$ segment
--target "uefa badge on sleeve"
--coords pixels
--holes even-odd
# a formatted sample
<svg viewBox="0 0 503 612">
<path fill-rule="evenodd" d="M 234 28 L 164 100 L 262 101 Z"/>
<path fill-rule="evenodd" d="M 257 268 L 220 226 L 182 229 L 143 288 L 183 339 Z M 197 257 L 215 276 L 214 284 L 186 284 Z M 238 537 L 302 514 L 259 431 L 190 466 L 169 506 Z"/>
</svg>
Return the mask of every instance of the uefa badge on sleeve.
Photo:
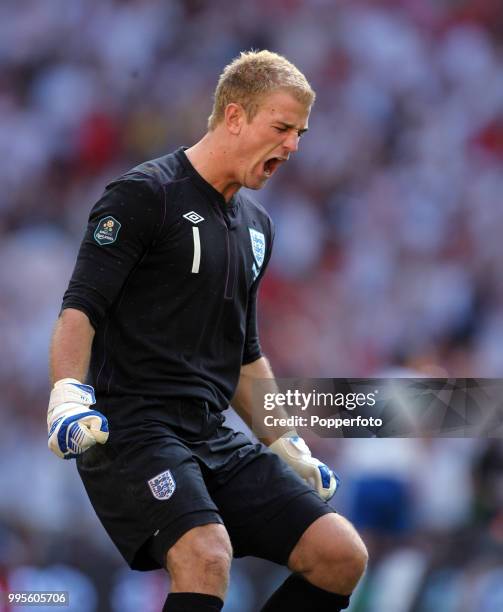
<svg viewBox="0 0 503 612">
<path fill-rule="evenodd" d="M 94 233 L 94 237 L 97 243 L 101 246 L 111 244 L 116 240 L 121 227 L 121 223 L 111 216 L 107 216 L 100 220 Z"/>
<path fill-rule="evenodd" d="M 154 497 L 159 500 L 163 501 L 169 499 L 175 491 L 176 487 L 175 480 L 169 469 L 148 480 L 149 487 Z"/>
</svg>

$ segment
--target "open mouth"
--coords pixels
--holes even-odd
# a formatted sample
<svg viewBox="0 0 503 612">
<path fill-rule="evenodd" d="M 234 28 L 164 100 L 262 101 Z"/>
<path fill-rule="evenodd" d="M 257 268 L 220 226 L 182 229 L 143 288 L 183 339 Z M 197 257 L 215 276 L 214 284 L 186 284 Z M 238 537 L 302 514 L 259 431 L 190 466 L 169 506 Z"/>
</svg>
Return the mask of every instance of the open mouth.
<svg viewBox="0 0 503 612">
<path fill-rule="evenodd" d="M 270 177 L 275 171 L 286 159 L 279 157 L 274 157 L 269 159 L 264 162 L 264 173 L 266 177 Z"/>
</svg>

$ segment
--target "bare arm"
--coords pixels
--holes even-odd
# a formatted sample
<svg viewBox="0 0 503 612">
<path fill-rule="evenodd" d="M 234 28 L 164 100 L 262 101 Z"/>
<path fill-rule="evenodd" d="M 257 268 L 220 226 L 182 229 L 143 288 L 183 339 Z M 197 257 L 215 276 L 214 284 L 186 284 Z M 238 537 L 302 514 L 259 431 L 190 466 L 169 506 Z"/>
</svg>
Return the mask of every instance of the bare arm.
<svg viewBox="0 0 503 612">
<path fill-rule="evenodd" d="M 264 443 L 269 445 L 283 434 L 294 429 L 291 427 L 266 427 L 263 423 L 264 410 L 262 405 L 254 405 L 258 399 L 254 395 L 254 387 L 258 385 L 258 380 L 270 379 L 270 384 L 267 385 L 267 392 L 277 393 L 277 386 L 274 380 L 274 376 L 268 360 L 264 357 L 260 357 L 259 359 L 251 363 L 242 366 L 239 380 L 235 395 L 231 403 L 233 407 L 245 422 Z M 275 410 L 275 416 L 280 417 L 288 417 L 287 413 L 278 407 Z M 265 390 L 265 387 L 260 386 L 260 391 Z M 254 414 L 256 418 L 253 419 Z"/>
<path fill-rule="evenodd" d="M 63 311 L 56 324 L 52 339 L 50 351 L 50 375 L 52 384 L 64 378 L 73 378 L 83 382 L 86 378 L 89 366 L 92 342 L 94 337 L 94 330 L 86 314 L 73 308 L 68 308 Z"/>
<path fill-rule="evenodd" d="M 88 371 L 94 330 L 86 314 L 76 309 L 64 309 L 56 324 L 50 350 L 50 370 L 51 382 L 55 385 L 51 392 L 47 417 L 47 422 L 49 435 L 48 442 L 49 449 L 61 458 L 69 459 L 81 454 L 96 443 L 105 444 L 108 439 L 108 424 L 105 416 L 91 407 L 95 402 L 93 389 L 83 384 L 79 384 L 63 379 L 74 379 L 84 383 Z"/>
</svg>

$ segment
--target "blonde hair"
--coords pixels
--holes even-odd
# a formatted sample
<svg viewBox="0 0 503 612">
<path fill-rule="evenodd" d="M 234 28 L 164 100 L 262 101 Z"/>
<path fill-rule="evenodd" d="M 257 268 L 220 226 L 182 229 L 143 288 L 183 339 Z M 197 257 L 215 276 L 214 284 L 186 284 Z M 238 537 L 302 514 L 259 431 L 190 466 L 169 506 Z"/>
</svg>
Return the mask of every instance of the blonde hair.
<svg viewBox="0 0 503 612">
<path fill-rule="evenodd" d="M 279 89 L 284 89 L 288 91 L 302 104 L 307 108 L 311 107 L 315 99 L 315 94 L 305 76 L 290 62 L 283 56 L 266 50 L 258 51 L 252 51 L 243 52 L 229 64 L 225 67 L 219 79 L 214 95 L 214 102 L 212 112 L 208 120 L 208 130 L 213 130 L 224 118 L 225 109 L 229 103 L 238 103 L 244 108 L 248 122 L 252 120 L 259 108 L 261 99 L 267 94 Z"/>
</svg>

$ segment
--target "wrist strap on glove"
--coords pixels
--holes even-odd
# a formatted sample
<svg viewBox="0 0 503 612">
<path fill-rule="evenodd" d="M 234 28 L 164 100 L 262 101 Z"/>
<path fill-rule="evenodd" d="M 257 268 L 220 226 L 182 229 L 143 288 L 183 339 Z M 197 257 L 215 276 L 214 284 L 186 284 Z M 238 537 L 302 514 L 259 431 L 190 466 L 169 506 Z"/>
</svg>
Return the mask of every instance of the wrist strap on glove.
<svg viewBox="0 0 503 612">
<path fill-rule="evenodd" d="M 65 378 L 56 382 L 51 393 L 49 406 L 49 410 L 64 403 L 70 402 L 77 403 L 87 406 L 94 405 L 96 401 L 93 387 L 89 385 L 83 384 L 78 380 L 70 378 Z"/>
</svg>

